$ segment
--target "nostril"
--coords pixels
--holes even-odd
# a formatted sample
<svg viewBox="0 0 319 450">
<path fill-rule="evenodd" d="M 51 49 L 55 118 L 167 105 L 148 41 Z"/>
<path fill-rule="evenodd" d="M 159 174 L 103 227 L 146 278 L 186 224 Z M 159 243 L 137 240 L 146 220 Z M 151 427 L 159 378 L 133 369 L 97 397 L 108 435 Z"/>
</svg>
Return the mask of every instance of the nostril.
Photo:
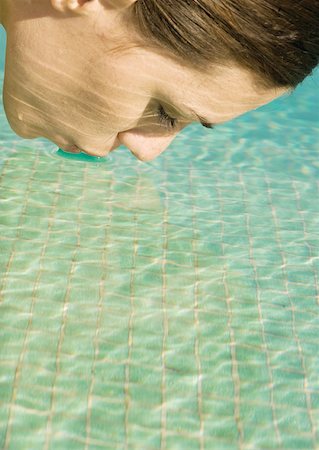
<svg viewBox="0 0 319 450">
<path fill-rule="evenodd" d="M 154 154 L 146 154 L 146 153 L 131 151 L 133 150 L 129 149 L 131 152 L 139 161 L 144 162 L 149 162 L 154 160 L 158 155 L 158 153 Z"/>
</svg>

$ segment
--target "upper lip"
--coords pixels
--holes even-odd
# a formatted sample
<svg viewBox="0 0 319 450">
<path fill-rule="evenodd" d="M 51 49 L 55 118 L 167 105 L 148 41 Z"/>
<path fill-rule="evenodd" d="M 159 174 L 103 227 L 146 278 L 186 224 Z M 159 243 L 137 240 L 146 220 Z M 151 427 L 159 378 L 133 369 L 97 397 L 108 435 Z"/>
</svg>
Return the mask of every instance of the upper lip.
<svg viewBox="0 0 319 450">
<path fill-rule="evenodd" d="M 64 150 L 64 151 L 74 153 L 78 153 L 82 150 L 77 147 L 76 145 L 66 144 L 64 145 L 60 145 L 58 146 Z"/>
</svg>

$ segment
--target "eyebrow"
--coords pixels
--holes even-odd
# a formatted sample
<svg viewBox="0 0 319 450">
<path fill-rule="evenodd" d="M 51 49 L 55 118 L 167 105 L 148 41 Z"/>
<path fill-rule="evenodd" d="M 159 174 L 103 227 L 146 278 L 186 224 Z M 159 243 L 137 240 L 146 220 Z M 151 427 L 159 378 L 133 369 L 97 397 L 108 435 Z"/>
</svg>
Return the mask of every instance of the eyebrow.
<svg viewBox="0 0 319 450">
<path fill-rule="evenodd" d="M 188 108 L 193 115 L 193 116 L 197 118 L 197 119 L 203 127 L 211 129 L 213 129 L 219 124 L 213 123 L 212 123 L 207 119 L 200 115 L 196 113 L 193 109 L 189 108 Z"/>
<path fill-rule="evenodd" d="M 175 109 L 180 112 L 180 113 L 183 117 L 184 115 L 182 112 L 185 107 L 191 114 L 192 114 L 194 119 L 195 119 L 204 127 L 209 129 L 213 129 L 219 124 L 215 123 L 212 123 L 201 115 L 197 114 L 192 108 L 183 103 L 179 104 L 175 101 L 175 102 L 170 104 L 176 104 Z"/>
<path fill-rule="evenodd" d="M 201 116 L 197 115 L 199 114 L 194 113 L 203 127 L 211 129 L 213 129 L 218 125 L 214 123 L 211 123 L 206 119 Z"/>
</svg>

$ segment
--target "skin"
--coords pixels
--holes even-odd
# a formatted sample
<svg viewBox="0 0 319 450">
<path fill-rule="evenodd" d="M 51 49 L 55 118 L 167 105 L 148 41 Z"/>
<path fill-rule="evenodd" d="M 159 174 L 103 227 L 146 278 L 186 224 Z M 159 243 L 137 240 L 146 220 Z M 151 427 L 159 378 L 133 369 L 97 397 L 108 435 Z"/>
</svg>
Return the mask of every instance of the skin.
<svg viewBox="0 0 319 450">
<path fill-rule="evenodd" d="M 3 98 L 5 111 L 11 128 L 20 136 L 27 139 L 45 137 L 67 151 L 74 151 L 74 144 L 90 155 L 105 156 L 123 143 L 141 161 L 151 161 L 165 150 L 178 133 L 187 125 L 197 120 L 191 110 L 195 111 L 209 122 L 216 124 L 223 123 L 271 101 L 285 93 L 282 89 L 262 89 L 255 86 L 252 74 L 232 63 L 227 67 L 215 66 L 203 73 L 182 65 L 168 55 L 145 47 L 134 47 L 134 35 L 128 31 L 123 19 L 131 16 L 133 0 L 0 0 L 0 16 L 7 33 L 7 51 Z M 178 121 L 175 129 L 168 129 L 157 118 L 159 104 L 163 106 L 167 114 Z"/>
</svg>

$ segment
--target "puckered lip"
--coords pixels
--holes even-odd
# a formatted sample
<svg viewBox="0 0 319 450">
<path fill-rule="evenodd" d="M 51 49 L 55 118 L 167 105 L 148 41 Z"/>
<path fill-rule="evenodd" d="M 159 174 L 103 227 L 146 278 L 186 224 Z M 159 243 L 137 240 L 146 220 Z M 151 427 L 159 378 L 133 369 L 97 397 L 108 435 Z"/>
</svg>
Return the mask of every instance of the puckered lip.
<svg viewBox="0 0 319 450">
<path fill-rule="evenodd" d="M 79 149 L 76 145 L 59 145 L 60 148 L 65 151 L 69 153 L 79 153 L 83 150 Z"/>
<path fill-rule="evenodd" d="M 82 149 L 84 148 L 79 147 L 75 144 L 73 144 L 59 145 L 60 148 L 65 151 L 70 153 L 74 153 L 77 154 L 82 152 L 91 156 L 102 157 L 107 156 L 108 153 L 116 149 L 120 144 L 120 143 L 117 138 L 116 140 L 112 147 L 107 151 L 103 151 L 103 154 L 96 152 L 88 150 Z"/>
</svg>

